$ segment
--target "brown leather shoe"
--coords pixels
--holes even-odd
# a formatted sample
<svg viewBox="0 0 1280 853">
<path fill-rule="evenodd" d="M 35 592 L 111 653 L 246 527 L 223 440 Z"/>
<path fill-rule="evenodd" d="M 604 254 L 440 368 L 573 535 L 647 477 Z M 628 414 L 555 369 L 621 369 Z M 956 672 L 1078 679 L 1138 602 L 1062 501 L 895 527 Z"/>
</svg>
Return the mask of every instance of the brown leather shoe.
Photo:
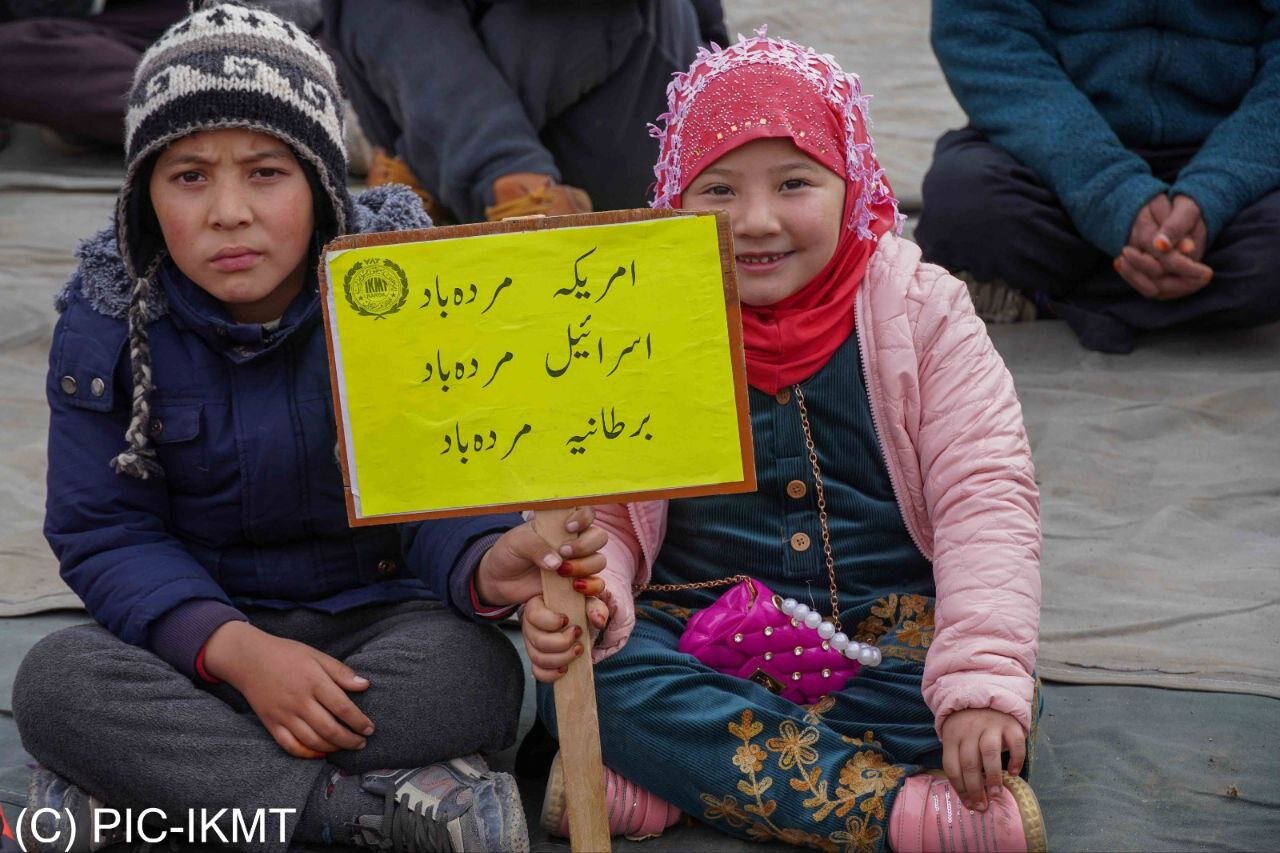
<svg viewBox="0 0 1280 853">
<path fill-rule="evenodd" d="M 514 173 L 500 177 L 494 181 L 494 204 L 485 210 L 486 218 L 491 222 L 513 217 L 539 215 L 550 216 L 591 212 L 593 208 L 590 198 L 585 191 L 571 186 L 557 184 L 547 175 L 535 173 Z"/>
<path fill-rule="evenodd" d="M 435 225 L 449 224 L 455 221 L 451 214 L 422 186 L 408 165 L 403 159 L 393 155 L 377 146 L 373 147 L 366 179 L 367 186 L 372 187 L 393 183 L 407 185 L 422 201 L 424 207 Z"/>
</svg>

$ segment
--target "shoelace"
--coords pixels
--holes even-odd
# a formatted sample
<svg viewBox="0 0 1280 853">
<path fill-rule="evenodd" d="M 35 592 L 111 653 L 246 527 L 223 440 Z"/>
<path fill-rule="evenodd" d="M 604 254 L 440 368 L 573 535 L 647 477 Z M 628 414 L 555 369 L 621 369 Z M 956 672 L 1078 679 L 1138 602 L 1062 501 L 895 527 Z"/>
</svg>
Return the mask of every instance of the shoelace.
<svg viewBox="0 0 1280 853">
<path fill-rule="evenodd" d="M 398 804 L 393 792 L 387 795 L 383 821 L 383 836 L 380 848 L 384 850 L 401 851 L 446 850 L 451 848 L 451 842 L 446 824 L 429 816 L 424 806 L 413 807 Z"/>
</svg>

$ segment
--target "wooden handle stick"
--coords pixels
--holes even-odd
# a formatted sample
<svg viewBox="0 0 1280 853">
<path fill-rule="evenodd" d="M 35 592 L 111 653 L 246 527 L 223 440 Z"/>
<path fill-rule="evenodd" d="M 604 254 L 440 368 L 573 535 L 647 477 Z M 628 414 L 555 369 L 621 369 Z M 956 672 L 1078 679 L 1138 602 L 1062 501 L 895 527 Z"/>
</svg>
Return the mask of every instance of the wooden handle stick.
<svg viewBox="0 0 1280 853">
<path fill-rule="evenodd" d="M 572 853 L 597 853 L 611 849 L 604 792 L 604 770 L 602 761 L 591 654 L 592 630 L 586 619 L 585 597 L 573 589 L 571 580 L 544 570 L 542 574 L 543 594 L 546 605 L 554 611 L 568 615 L 571 623 L 581 628 L 580 642 L 584 649 L 583 654 L 568 665 L 566 674 L 553 684 L 561 755 L 561 765 L 564 772 L 571 847 Z M 552 510 L 536 511 L 532 524 L 535 531 L 546 541 L 556 548 L 574 536 L 563 529 L 571 510 Z"/>
</svg>

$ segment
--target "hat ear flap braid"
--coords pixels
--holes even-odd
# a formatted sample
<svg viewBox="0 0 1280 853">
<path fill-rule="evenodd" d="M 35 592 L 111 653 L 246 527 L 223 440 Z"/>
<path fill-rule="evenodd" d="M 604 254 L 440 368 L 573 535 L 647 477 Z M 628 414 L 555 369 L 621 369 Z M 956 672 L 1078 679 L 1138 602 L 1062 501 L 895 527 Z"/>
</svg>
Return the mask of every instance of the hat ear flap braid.
<svg viewBox="0 0 1280 853">
<path fill-rule="evenodd" d="M 125 435 L 128 448 L 111 460 L 112 468 L 118 473 L 145 480 L 152 476 L 163 477 L 164 472 L 156 458 L 156 453 L 150 442 L 150 394 L 153 387 L 151 357 L 147 325 L 154 280 L 162 256 L 155 259 L 145 274 L 137 279 L 131 294 L 127 318 L 132 387 L 131 419 Z"/>
</svg>

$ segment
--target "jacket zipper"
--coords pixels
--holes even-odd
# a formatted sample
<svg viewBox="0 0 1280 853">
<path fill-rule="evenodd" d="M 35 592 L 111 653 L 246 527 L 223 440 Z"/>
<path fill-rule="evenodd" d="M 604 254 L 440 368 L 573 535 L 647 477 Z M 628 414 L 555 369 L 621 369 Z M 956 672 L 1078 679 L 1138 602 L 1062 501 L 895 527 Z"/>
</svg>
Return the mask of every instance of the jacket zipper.
<svg viewBox="0 0 1280 853">
<path fill-rule="evenodd" d="M 867 278 L 865 276 L 857 296 L 854 333 L 858 340 L 864 383 L 868 391 L 868 399 L 874 430 L 890 479 L 896 503 L 911 538 L 925 558 L 933 563 L 932 549 L 925 549 L 914 518 L 905 510 L 906 504 L 903 499 L 903 487 L 900 482 L 900 475 L 888 453 L 878 403 L 879 390 L 878 379 L 870 368 L 867 340 L 861 329 L 868 313 Z"/>
</svg>

